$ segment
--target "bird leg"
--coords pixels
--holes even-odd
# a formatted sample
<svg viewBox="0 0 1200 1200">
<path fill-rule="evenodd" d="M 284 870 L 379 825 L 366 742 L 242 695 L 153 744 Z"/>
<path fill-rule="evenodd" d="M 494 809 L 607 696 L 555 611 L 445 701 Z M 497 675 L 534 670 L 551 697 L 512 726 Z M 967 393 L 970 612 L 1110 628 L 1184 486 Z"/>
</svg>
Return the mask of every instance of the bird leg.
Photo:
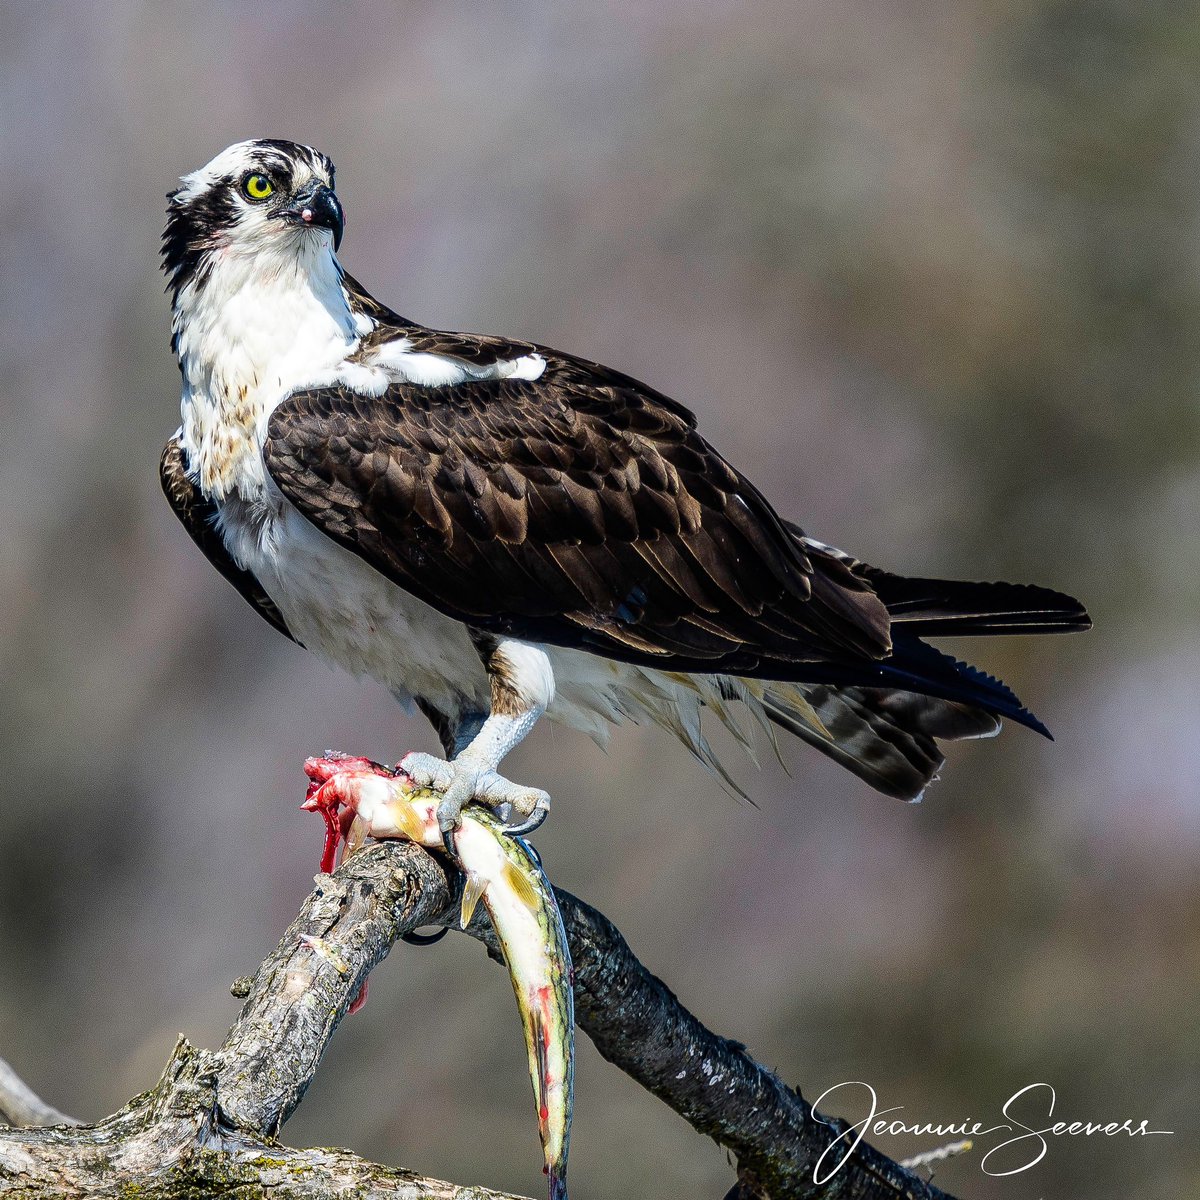
<svg viewBox="0 0 1200 1200">
<path fill-rule="evenodd" d="M 492 809 L 511 835 L 518 836 L 534 831 L 544 820 L 550 808 L 550 796 L 542 790 L 513 783 L 498 773 L 499 762 L 526 736 L 554 697 L 554 680 L 548 657 L 539 647 L 511 639 L 498 639 L 489 634 L 472 635 L 490 677 L 491 711 L 470 741 L 449 760 L 414 751 L 399 762 L 399 770 L 417 784 L 442 794 L 438 809 L 438 822 L 447 849 L 453 854 L 453 835 L 460 822 L 463 806 L 475 800 Z"/>
</svg>

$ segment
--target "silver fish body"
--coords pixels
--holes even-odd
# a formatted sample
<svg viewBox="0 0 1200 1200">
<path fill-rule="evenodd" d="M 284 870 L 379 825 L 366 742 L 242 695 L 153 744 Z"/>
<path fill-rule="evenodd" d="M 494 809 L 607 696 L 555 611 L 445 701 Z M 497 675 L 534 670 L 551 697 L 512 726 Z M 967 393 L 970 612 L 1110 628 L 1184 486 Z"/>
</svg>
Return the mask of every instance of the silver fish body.
<svg viewBox="0 0 1200 1200">
<path fill-rule="evenodd" d="M 574 1011 L 570 956 L 561 915 L 551 886 L 537 859 L 523 839 L 508 836 L 489 810 L 473 807 L 466 809 L 455 840 L 458 856 L 467 878 L 463 897 L 462 922 L 464 929 L 476 902 L 481 900 L 491 920 L 508 970 L 521 1014 L 551 1200 L 566 1200 L 566 1170 L 573 1097 L 574 1053 Z"/>
</svg>

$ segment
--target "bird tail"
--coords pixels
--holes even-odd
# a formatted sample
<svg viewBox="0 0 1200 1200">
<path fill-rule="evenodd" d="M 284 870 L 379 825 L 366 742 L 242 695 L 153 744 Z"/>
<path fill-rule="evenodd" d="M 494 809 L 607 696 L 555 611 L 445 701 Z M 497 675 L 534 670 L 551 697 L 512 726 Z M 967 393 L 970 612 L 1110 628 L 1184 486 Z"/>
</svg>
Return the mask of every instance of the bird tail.
<svg viewBox="0 0 1200 1200">
<path fill-rule="evenodd" d="M 884 794 L 916 801 L 945 761 L 939 742 L 995 736 L 1004 717 L 1050 738 L 1047 728 L 1002 681 L 927 644 L 925 636 L 1072 632 L 1089 629 L 1092 624 L 1082 604 L 1066 594 L 1033 585 L 908 578 L 885 572 L 805 536 L 793 525 L 791 531 L 820 574 L 876 595 L 890 618 L 890 652 L 883 658 L 859 657 L 825 661 L 764 659 L 745 675 L 680 674 L 642 670 L 647 680 L 657 680 L 662 702 L 648 703 L 649 689 L 636 689 L 639 710 L 674 733 L 737 794 L 745 795 L 730 777 L 700 730 L 700 705 L 715 714 L 753 756 L 750 738 L 740 727 L 727 701 L 740 700 L 771 734 L 780 727 L 807 742 Z M 698 701 L 687 705 L 676 684 L 682 678 L 688 681 Z"/>
<path fill-rule="evenodd" d="M 1049 730 L 1002 681 L 959 661 L 912 636 L 898 633 L 893 640 L 893 654 L 878 662 L 854 665 L 814 664 L 806 681 L 767 686 L 769 720 L 813 745 L 883 793 L 916 801 L 945 761 L 937 741 L 994 736 L 1006 717 L 1051 739 Z"/>
<path fill-rule="evenodd" d="M 889 612 L 892 653 L 874 662 L 805 664 L 801 681 L 767 685 L 765 709 L 771 721 L 813 745 L 882 792 L 907 799 L 917 799 L 944 761 L 937 741 L 994 736 L 1003 717 L 1050 737 L 1045 725 L 1001 681 L 928 645 L 922 637 L 1074 632 L 1091 628 L 1086 609 L 1073 597 L 1044 587 L 998 582 L 975 582 L 904 577 L 873 567 L 833 547 L 812 540 L 793 527 L 793 534 L 816 563 L 833 561 L 873 591 Z"/>
<path fill-rule="evenodd" d="M 995 736 L 1005 717 L 1049 737 L 1049 731 L 1004 683 L 905 633 L 894 635 L 892 654 L 884 659 L 842 663 L 804 663 L 802 678 L 645 674 L 648 680 L 657 680 L 665 702 L 651 705 L 647 689 L 636 690 L 640 711 L 677 736 L 738 795 L 746 795 L 729 774 L 700 729 L 700 707 L 712 712 L 754 758 L 752 738 L 738 723 L 732 701 L 741 701 L 774 739 L 774 730 L 784 729 L 822 752 L 884 794 L 911 801 L 918 800 L 945 760 L 939 742 Z M 693 703 L 678 685 L 680 679 L 689 682 Z"/>
<path fill-rule="evenodd" d="M 959 636 L 1073 632 L 1091 629 L 1091 621 L 1083 605 L 1071 596 L 1042 586 L 996 582 L 976 582 L 901 576 L 867 564 L 842 551 L 803 535 L 794 525 L 789 527 L 803 551 L 818 561 L 834 561 L 867 586 L 884 603 L 894 631 L 918 637 L 936 635 Z"/>
<path fill-rule="evenodd" d="M 770 721 L 821 751 L 883 794 L 909 801 L 918 801 L 928 784 L 935 779 L 945 759 L 937 740 L 991 737 L 1000 731 L 1000 719 L 976 706 L 896 689 L 843 686 L 821 683 L 768 684 L 762 703 Z"/>
<path fill-rule="evenodd" d="M 1072 597 L 1042 586 L 998 582 L 973 582 L 901 577 L 873 569 L 870 581 L 888 611 L 894 630 L 918 636 L 961 636 L 1074 632 L 1088 630 L 1092 624 L 1084 607 Z"/>
</svg>

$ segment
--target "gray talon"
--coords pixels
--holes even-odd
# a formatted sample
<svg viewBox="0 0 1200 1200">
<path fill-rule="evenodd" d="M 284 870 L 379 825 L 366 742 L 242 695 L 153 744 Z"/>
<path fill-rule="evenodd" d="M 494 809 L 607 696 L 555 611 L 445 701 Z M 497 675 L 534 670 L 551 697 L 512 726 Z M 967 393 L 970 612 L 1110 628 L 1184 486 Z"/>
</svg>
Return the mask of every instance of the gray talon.
<svg viewBox="0 0 1200 1200">
<path fill-rule="evenodd" d="M 549 812 L 549 805 L 539 803 L 531 814 L 521 823 L 514 825 L 505 825 L 505 831 L 509 836 L 516 837 L 525 836 L 539 828 L 546 818 Z"/>
<path fill-rule="evenodd" d="M 405 756 L 397 768 L 420 786 L 430 788 L 442 794 L 437 809 L 438 824 L 447 853 L 456 858 L 454 831 L 460 826 L 463 808 L 474 801 L 491 809 L 504 830 L 514 836 L 530 833 L 542 824 L 549 810 L 550 797 L 541 790 L 517 785 L 499 775 L 493 767 L 462 755 L 450 761 L 415 752 Z"/>
<path fill-rule="evenodd" d="M 414 931 L 401 935 L 401 939 L 407 943 L 416 946 L 427 946 L 439 942 L 449 931 L 449 927 L 441 927 L 436 932 L 429 934 L 424 934 Z"/>
<path fill-rule="evenodd" d="M 438 823 L 444 845 L 448 854 L 457 861 L 457 853 L 455 845 L 454 834 L 461 821 L 462 802 L 448 793 L 438 805 L 437 810 Z"/>
</svg>

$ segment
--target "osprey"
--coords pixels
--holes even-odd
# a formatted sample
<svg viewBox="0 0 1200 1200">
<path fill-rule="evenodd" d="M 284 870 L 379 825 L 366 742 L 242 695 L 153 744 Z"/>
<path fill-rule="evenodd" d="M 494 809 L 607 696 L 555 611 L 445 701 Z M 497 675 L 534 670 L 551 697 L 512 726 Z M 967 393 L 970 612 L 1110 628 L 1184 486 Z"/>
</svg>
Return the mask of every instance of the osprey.
<svg viewBox="0 0 1200 1200">
<path fill-rule="evenodd" d="M 775 511 L 757 488 L 703 439 L 686 407 L 616 370 L 533 343 L 434 330 L 404 318 L 373 298 L 335 259 L 345 225 L 330 159 L 308 146 L 257 139 L 228 148 L 170 193 L 163 256 L 172 302 L 172 344 L 182 372 L 181 424 L 160 463 L 164 492 L 194 541 L 260 614 L 291 639 L 348 670 L 373 677 L 432 721 L 447 757 L 410 753 L 400 766 L 414 781 L 442 793 L 438 822 L 449 837 L 467 801 L 487 803 L 518 833 L 535 828 L 549 808 L 547 793 L 503 778 L 499 763 L 544 714 L 603 740 L 612 723 L 647 720 L 669 729 L 708 766 L 729 779 L 700 728 L 707 708 L 750 748 L 736 711 L 748 711 L 771 737 L 780 727 L 824 752 L 884 794 L 915 800 L 943 762 L 938 740 L 991 736 L 1004 718 L 1047 732 L 1003 683 L 930 647 L 927 635 L 1042 633 L 1086 629 L 1091 622 L 1071 597 L 1036 586 L 907 578 L 878 569 L 811 538 Z"/>
</svg>

